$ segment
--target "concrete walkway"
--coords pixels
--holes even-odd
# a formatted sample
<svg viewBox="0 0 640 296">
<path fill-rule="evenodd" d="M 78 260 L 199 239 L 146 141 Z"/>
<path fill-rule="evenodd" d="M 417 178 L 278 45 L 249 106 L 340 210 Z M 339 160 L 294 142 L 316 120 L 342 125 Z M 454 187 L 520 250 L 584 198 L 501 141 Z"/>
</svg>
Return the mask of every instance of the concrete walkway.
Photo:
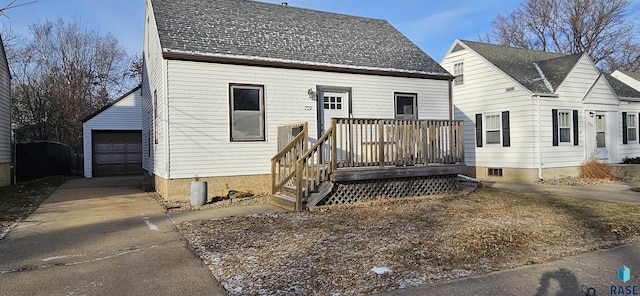
<svg viewBox="0 0 640 296">
<path fill-rule="evenodd" d="M 0 294 L 5 295 L 226 295 L 211 273 L 194 254 L 169 217 L 165 215 L 161 206 L 147 194 L 136 188 L 142 178 L 96 178 L 72 180 L 60 187 L 30 216 L 14 228 L 0 243 Z"/>
<path fill-rule="evenodd" d="M 630 188 L 640 188 L 640 182 L 615 182 L 604 184 L 595 185 L 580 187 L 582 186 L 570 186 L 548 185 L 537 183 L 501 182 L 482 182 L 489 187 L 524 192 L 533 192 L 537 193 L 592 199 L 614 202 L 634 204 L 640 204 L 640 192 L 631 191 Z"/>
<path fill-rule="evenodd" d="M 640 244 L 636 243 L 607 250 L 575 256 L 567 257 L 560 260 L 544 264 L 532 265 L 471 277 L 440 283 L 423 285 L 409 288 L 385 292 L 377 295 L 388 296 L 456 295 L 534 295 L 538 296 L 551 295 L 585 295 L 589 296 L 602 295 L 611 295 L 611 286 L 616 286 L 616 293 L 619 286 L 640 286 Z M 631 279 L 625 283 L 618 279 L 618 269 L 626 265 L 631 271 Z M 591 294 L 586 293 L 590 290 Z"/>
</svg>

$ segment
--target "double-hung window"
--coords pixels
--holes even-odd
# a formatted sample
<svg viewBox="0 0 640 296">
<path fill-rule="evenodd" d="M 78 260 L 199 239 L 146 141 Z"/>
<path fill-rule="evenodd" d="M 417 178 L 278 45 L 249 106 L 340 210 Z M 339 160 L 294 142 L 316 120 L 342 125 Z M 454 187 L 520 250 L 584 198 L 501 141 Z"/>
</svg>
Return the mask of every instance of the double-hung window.
<svg viewBox="0 0 640 296">
<path fill-rule="evenodd" d="M 571 128 L 572 124 L 571 117 L 571 113 L 567 111 L 559 111 L 558 114 L 558 126 L 559 142 L 562 143 L 570 143 L 571 141 Z"/>
<path fill-rule="evenodd" d="M 464 78 L 463 74 L 464 70 L 464 66 L 463 62 L 457 62 L 459 63 L 454 63 L 454 86 L 463 85 L 464 83 Z"/>
<path fill-rule="evenodd" d="M 413 120 L 417 119 L 417 94 L 405 93 L 395 93 L 395 106 L 396 104 L 395 113 L 395 118 L 399 120 Z"/>
<path fill-rule="evenodd" d="M 638 133 L 637 126 L 637 119 L 636 114 L 632 114 L 628 113 L 626 114 L 627 134 L 627 138 L 628 142 L 636 142 Z"/>
<path fill-rule="evenodd" d="M 265 141 L 265 127 L 264 86 L 260 85 L 250 85 L 230 84 L 230 101 L 231 133 L 231 141 Z"/>
<path fill-rule="evenodd" d="M 499 114 L 495 114 L 493 115 L 486 115 L 485 119 L 486 125 L 485 131 L 486 133 L 486 144 L 500 144 L 501 134 L 501 119 Z"/>
</svg>

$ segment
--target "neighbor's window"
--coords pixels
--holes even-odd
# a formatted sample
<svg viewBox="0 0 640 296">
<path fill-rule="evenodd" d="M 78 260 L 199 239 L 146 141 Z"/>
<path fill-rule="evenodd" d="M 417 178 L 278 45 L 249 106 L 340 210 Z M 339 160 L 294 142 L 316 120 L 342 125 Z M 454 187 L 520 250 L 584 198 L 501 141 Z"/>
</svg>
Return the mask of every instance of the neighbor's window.
<svg viewBox="0 0 640 296">
<path fill-rule="evenodd" d="M 261 85 L 230 85 L 231 131 L 231 141 L 265 141 L 264 124 L 264 87 Z"/>
<path fill-rule="evenodd" d="M 395 93 L 395 103 L 396 109 L 395 113 L 395 118 L 399 120 L 412 120 L 417 119 L 417 94 L 401 93 Z"/>
<path fill-rule="evenodd" d="M 572 124 L 570 112 L 566 111 L 559 111 L 558 114 L 558 126 L 559 142 L 562 143 L 570 143 L 571 141 L 571 126 Z"/>
<path fill-rule="evenodd" d="M 637 121 L 636 114 L 627 114 L 627 138 L 629 142 L 633 142 L 637 141 Z"/>
<path fill-rule="evenodd" d="M 500 144 L 501 126 L 501 119 L 499 114 L 494 115 L 488 115 L 485 117 L 486 125 L 486 144 Z"/>
<path fill-rule="evenodd" d="M 454 64 L 454 86 L 461 85 L 465 84 L 464 83 L 464 78 L 463 74 L 464 70 L 464 66 L 463 62 L 459 62 Z"/>
</svg>

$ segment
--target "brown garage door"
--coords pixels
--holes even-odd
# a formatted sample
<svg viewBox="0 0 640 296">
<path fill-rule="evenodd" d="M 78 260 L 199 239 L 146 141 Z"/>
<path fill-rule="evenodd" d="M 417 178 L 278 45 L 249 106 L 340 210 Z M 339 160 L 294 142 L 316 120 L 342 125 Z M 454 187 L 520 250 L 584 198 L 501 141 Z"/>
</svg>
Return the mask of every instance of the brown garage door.
<svg viewBox="0 0 640 296">
<path fill-rule="evenodd" d="M 129 175 L 142 174 L 142 143 L 141 131 L 93 131 L 92 135 L 93 145 L 93 176 L 108 176 Z"/>
</svg>

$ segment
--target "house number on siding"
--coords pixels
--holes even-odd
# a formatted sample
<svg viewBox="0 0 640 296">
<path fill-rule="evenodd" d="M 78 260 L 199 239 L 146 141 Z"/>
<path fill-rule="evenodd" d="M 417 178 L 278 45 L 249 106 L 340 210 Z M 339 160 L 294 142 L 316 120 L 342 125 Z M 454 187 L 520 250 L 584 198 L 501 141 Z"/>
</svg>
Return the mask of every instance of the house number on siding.
<svg viewBox="0 0 640 296">
<path fill-rule="evenodd" d="M 312 110 L 312 106 L 305 106 L 304 109 L 306 111 L 311 111 Z"/>
</svg>

